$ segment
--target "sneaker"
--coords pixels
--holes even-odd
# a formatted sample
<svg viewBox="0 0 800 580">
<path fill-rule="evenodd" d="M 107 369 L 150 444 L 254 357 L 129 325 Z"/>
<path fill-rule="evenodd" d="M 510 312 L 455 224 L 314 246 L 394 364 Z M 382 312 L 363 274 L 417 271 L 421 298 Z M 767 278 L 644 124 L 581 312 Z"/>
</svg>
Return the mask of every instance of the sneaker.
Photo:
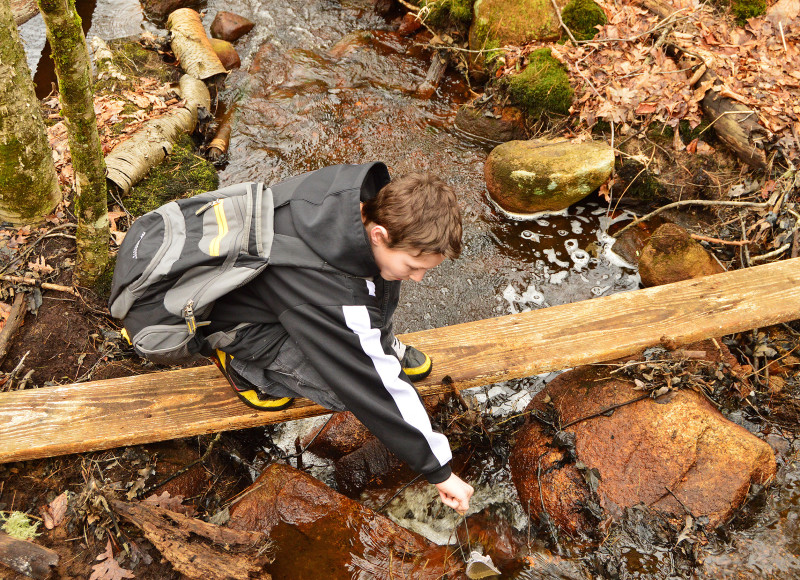
<svg viewBox="0 0 800 580">
<path fill-rule="evenodd" d="M 402 369 L 412 382 L 420 381 L 428 376 L 432 369 L 432 361 L 427 355 L 411 346 L 405 345 L 405 352 L 400 360 Z"/>
<path fill-rule="evenodd" d="M 230 363 L 233 357 L 222 351 L 216 349 L 216 354 L 211 356 L 212 360 L 227 380 L 239 398 L 247 405 L 258 410 L 269 411 L 276 411 L 281 410 L 287 407 L 292 403 L 294 399 L 290 397 L 272 397 L 259 391 L 259 389 L 249 381 L 236 372 Z"/>
</svg>

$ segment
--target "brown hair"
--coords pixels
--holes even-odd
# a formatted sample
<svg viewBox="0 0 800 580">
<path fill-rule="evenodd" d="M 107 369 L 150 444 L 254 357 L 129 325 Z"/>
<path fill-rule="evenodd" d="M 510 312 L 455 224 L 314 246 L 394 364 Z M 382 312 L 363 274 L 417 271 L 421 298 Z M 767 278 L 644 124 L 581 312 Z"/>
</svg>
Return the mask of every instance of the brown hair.
<svg viewBox="0 0 800 580">
<path fill-rule="evenodd" d="M 461 237 L 462 233 L 461 215 L 455 192 L 447 183 L 437 176 L 430 174 L 412 173 L 392 181 L 381 189 L 375 197 L 363 204 L 362 212 L 367 222 L 382 226 L 386 229 L 390 237 L 388 244 L 390 248 L 401 250 L 415 250 L 421 253 L 441 254 L 450 259 L 455 259 L 460 255 L 462 247 Z"/>
</svg>

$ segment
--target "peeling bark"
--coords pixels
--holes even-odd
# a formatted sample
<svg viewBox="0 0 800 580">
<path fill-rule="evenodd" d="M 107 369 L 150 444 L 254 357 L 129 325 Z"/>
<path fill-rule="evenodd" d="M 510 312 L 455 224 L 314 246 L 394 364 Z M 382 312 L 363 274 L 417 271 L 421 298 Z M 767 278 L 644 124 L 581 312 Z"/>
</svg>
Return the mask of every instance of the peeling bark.
<svg viewBox="0 0 800 580">
<path fill-rule="evenodd" d="M 216 54 L 204 29 L 199 15 L 195 10 L 188 8 L 182 8 L 171 13 L 167 21 L 166 28 L 172 32 L 171 46 L 174 53 L 184 71 L 195 78 L 201 80 L 209 79 L 218 75 L 226 75 L 227 71 Z"/>
<path fill-rule="evenodd" d="M 199 107 L 210 108 L 210 96 L 205 83 L 185 74 L 180 81 L 180 90 L 186 102 L 184 107 L 178 108 L 161 117 L 148 121 L 130 138 L 117 146 L 106 158 L 107 174 L 108 178 L 124 194 L 128 193 L 131 187 L 145 177 L 151 168 L 159 164 L 172 150 L 174 142 L 184 133 L 191 133 L 196 126 Z"/>
<path fill-rule="evenodd" d="M 76 273 L 82 284 L 93 284 L 105 270 L 109 260 L 108 243 L 110 232 L 107 214 L 107 192 L 104 162 L 94 109 L 90 62 L 80 18 L 75 9 L 75 0 L 37 0 L 47 29 L 47 37 L 50 43 L 58 81 L 62 112 L 67 124 L 70 150 L 75 180 L 75 211 L 78 221 L 76 235 L 78 255 Z"/>
<path fill-rule="evenodd" d="M 31 75 L 8 0 L 0 0 L 0 27 L 4 32 L 0 47 L 0 222 L 7 221 L 17 224 L 34 224 L 42 221 L 61 199 L 61 194 L 56 173 Z"/>
</svg>

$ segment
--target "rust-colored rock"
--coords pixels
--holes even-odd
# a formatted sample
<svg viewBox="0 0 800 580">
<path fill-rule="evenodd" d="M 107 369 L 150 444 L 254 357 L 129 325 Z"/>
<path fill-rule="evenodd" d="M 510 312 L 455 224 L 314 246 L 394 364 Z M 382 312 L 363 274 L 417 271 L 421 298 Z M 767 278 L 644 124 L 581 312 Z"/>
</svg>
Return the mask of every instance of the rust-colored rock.
<svg viewBox="0 0 800 580">
<path fill-rule="evenodd" d="M 210 33 L 212 37 L 233 43 L 234 42 L 249 32 L 254 26 L 253 22 L 237 14 L 225 11 L 219 11 L 216 15 L 210 27 Z"/>
<path fill-rule="evenodd" d="M 639 262 L 639 271 L 643 286 L 650 287 L 723 272 L 722 266 L 696 241 L 691 238 L 686 230 L 673 223 L 665 223 L 656 229 L 642 250 Z"/>
<path fill-rule="evenodd" d="M 389 519 L 339 494 L 305 473 L 281 464 L 273 464 L 266 469 L 242 499 L 231 508 L 230 527 L 238 530 L 259 531 L 268 535 L 274 543 L 275 560 L 265 568 L 273 577 L 287 580 L 315 578 L 366 578 L 387 579 L 392 578 L 437 579 L 463 570 L 463 563 L 451 554 L 447 548 L 435 545 L 424 538 L 395 524 Z"/>
<path fill-rule="evenodd" d="M 601 473 L 596 495 L 605 511 L 616 517 L 626 508 L 641 503 L 666 513 L 683 516 L 685 506 L 696 516 L 708 515 L 711 527 L 727 520 L 743 503 L 752 484 L 764 484 L 774 477 L 776 470 L 774 455 L 768 444 L 723 417 L 701 394 L 683 389 L 656 400 L 647 399 L 620 407 L 609 416 L 603 415 L 579 422 L 564 431 L 575 434 L 575 456 L 589 469 L 596 469 Z M 519 432 L 511 458 L 512 476 L 524 508 L 536 517 L 545 509 L 558 526 L 572 533 L 587 529 L 592 524 L 581 507 L 591 495 L 582 473 L 568 460 L 563 468 L 557 464 L 566 458 L 566 451 L 553 447 L 553 437 L 534 419 Z M 613 405 L 626 402 L 642 395 L 633 382 L 596 367 L 580 367 L 556 377 L 531 403 L 529 409 L 545 410 L 548 396 L 562 424 L 593 415 Z"/>
<path fill-rule="evenodd" d="M 210 41 L 212 48 L 227 71 L 241 66 L 241 61 L 237 51 L 231 43 L 227 41 L 215 38 L 211 38 Z"/>
<path fill-rule="evenodd" d="M 311 440 L 316 435 L 316 431 L 309 432 L 300 443 L 305 449 L 307 445 L 309 451 L 318 456 L 330 459 L 337 459 L 358 449 L 374 437 L 369 431 L 350 411 L 334 413 L 329 421 L 316 437 L 312 444 Z"/>
<path fill-rule="evenodd" d="M 404 16 L 398 28 L 398 33 L 403 36 L 409 36 L 418 30 L 422 27 L 422 23 L 415 13 L 407 12 Z"/>
</svg>

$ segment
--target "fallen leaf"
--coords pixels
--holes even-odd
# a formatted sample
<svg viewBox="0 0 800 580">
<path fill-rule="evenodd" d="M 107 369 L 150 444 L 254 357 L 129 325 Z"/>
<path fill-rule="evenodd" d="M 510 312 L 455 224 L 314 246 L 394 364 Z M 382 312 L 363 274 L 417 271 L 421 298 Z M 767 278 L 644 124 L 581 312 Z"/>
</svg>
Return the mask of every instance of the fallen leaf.
<svg viewBox="0 0 800 580">
<path fill-rule="evenodd" d="M 88 580 L 121 580 L 127 578 L 135 578 L 134 574 L 129 570 L 120 567 L 119 563 L 114 559 L 113 554 L 111 541 L 109 538 L 106 551 L 100 554 L 96 559 L 104 561 L 91 567 L 93 571 Z"/>
<path fill-rule="evenodd" d="M 42 514 L 45 528 L 52 529 L 60 525 L 64 521 L 68 505 L 68 492 L 63 492 L 51 502 L 51 503 L 40 510 Z"/>
</svg>

